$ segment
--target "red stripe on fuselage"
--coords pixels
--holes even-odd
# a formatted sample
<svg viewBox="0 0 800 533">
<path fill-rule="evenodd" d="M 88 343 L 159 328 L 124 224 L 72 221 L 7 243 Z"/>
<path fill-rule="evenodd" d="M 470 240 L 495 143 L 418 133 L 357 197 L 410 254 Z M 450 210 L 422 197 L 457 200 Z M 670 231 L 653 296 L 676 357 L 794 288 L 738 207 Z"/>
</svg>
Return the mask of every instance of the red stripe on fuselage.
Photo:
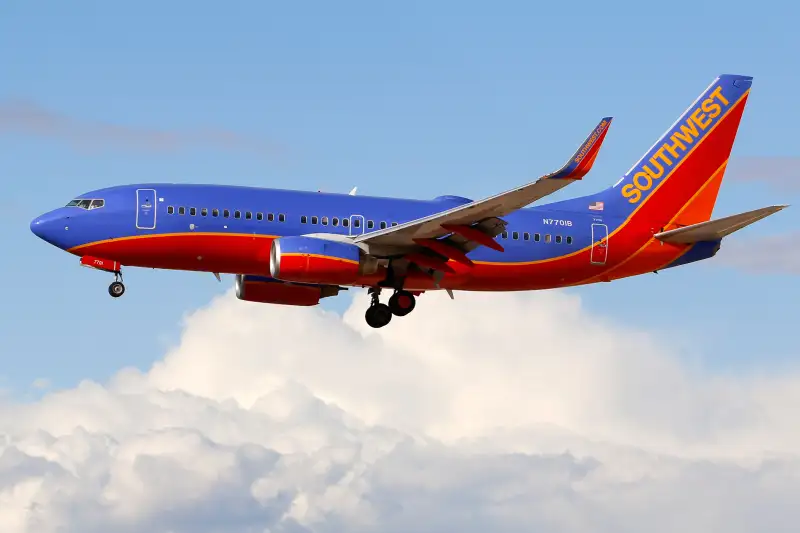
<svg viewBox="0 0 800 533">
<path fill-rule="evenodd" d="M 68 251 L 79 256 L 88 255 L 111 258 L 127 266 L 236 274 L 269 275 L 269 255 L 271 243 L 275 237 L 266 235 L 207 233 L 175 234 L 145 235 L 97 242 L 74 248 Z"/>
</svg>

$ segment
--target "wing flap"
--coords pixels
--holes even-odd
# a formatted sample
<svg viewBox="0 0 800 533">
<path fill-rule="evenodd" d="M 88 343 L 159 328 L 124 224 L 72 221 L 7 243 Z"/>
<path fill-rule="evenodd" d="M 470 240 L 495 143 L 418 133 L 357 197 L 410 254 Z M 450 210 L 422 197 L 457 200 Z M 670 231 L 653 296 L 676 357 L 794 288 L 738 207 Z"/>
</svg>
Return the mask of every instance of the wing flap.
<svg viewBox="0 0 800 533">
<path fill-rule="evenodd" d="M 698 242 L 719 240 L 726 236 L 788 207 L 787 205 L 776 205 L 762 208 L 747 212 L 696 224 L 655 234 L 654 237 L 664 242 L 676 244 L 690 244 Z"/>
</svg>

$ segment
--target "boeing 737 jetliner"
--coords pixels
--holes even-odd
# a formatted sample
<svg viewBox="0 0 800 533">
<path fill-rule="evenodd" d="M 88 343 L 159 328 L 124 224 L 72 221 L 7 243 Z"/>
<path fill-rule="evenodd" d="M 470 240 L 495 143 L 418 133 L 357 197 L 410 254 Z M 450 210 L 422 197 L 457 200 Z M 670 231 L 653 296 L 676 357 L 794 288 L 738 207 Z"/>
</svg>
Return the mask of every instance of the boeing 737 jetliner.
<svg viewBox="0 0 800 533">
<path fill-rule="evenodd" d="M 657 271 L 714 257 L 726 236 L 787 206 L 777 205 L 714 220 L 710 220 L 753 79 L 747 76 L 724 75 L 718 77 L 614 186 L 595 194 L 553 203 L 525 207 L 584 177 L 591 169 L 612 121 L 603 118 L 564 167 L 529 184 L 477 201 L 455 195 L 420 200 L 231 186 L 148 183 L 111 187 L 82 194 L 63 206 L 33 220 L 30 228 L 38 237 L 80 258 L 80 264 L 114 274 L 109 293 L 117 298 L 124 293 L 122 266 L 209 272 L 234 274 L 237 298 L 251 302 L 311 306 L 350 287 L 368 287 L 372 300 L 365 319 L 375 329 L 411 312 L 420 293 L 433 290 L 460 291 L 515 291 L 554 288 L 609 281 Z M 394 291 L 387 304 L 379 302 L 382 289 Z"/>
</svg>

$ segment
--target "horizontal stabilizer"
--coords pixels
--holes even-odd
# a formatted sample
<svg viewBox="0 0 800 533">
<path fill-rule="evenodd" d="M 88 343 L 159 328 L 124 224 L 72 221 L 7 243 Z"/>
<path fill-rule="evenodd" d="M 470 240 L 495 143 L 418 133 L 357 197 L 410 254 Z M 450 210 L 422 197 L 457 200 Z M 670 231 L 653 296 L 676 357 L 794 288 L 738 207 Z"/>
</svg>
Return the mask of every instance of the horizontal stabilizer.
<svg viewBox="0 0 800 533">
<path fill-rule="evenodd" d="M 728 235 L 777 212 L 787 207 L 787 205 L 781 205 L 767 207 L 714 220 L 704 222 L 655 234 L 654 237 L 664 242 L 676 244 L 689 244 L 698 242 L 719 240 Z"/>
</svg>

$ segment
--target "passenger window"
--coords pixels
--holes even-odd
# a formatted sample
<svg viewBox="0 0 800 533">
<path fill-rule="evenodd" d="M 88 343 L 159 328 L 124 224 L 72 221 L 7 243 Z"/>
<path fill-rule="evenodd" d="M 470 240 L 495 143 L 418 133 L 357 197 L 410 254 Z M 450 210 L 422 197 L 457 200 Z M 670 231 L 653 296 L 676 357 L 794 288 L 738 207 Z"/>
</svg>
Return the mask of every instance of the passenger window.
<svg viewBox="0 0 800 533">
<path fill-rule="evenodd" d="M 230 216 L 230 211 L 228 209 L 224 209 L 223 212 L 223 217 L 225 218 L 229 218 Z"/>
<path fill-rule="evenodd" d="M 273 213 L 268 213 L 267 216 L 267 220 L 271 222 L 274 221 L 274 217 L 275 218 Z"/>
<path fill-rule="evenodd" d="M 342 220 L 342 226 L 347 227 L 349 227 L 349 219 L 345 218 L 343 219 Z"/>
<path fill-rule="evenodd" d="M 398 224 L 397 222 L 393 222 L 392 221 L 391 226 L 397 226 Z"/>
<path fill-rule="evenodd" d="M 566 243 L 567 245 L 571 245 L 572 243 L 572 238 L 571 236 L 567 236 L 566 239 Z"/>
<path fill-rule="evenodd" d="M 307 222 L 307 218 L 304 214 L 302 217 L 301 215 L 301 224 L 306 224 Z"/>
<path fill-rule="evenodd" d="M 252 213 L 248 211 L 246 212 L 245 213 L 245 219 L 250 220 L 252 219 Z"/>
<path fill-rule="evenodd" d="M 180 214 L 178 215 L 185 215 L 185 207 L 179 207 L 178 213 Z"/>
<path fill-rule="evenodd" d="M 192 207 L 190 209 L 190 216 L 196 216 L 196 208 Z"/>
<path fill-rule="evenodd" d="M 332 220 L 332 225 L 336 227 L 337 226 L 339 225 L 339 219 L 337 217 L 333 217 Z"/>
<path fill-rule="evenodd" d="M 516 231 L 512 233 L 512 237 L 514 240 L 518 240 L 519 238 L 519 232 L 516 232 Z"/>
<path fill-rule="evenodd" d="M 503 231 L 505 232 L 502 233 L 502 237 L 503 239 L 507 239 L 508 237 L 508 232 Z"/>
<path fill-rule="evenodd" d="M 314 225 L 318 224 L 318 218 L 317 216 L 313 216 L 312 215 L 311 220 L 312 225 Z"/>
<path fill-rule="evenodd" d="M 236 219 L 240 219 L 241 217 L 241 212 L 239 210 L 235 210 L 234 213 L 234 218 Z"/>
<path fill-rule="evenodd" d="M 174 208 L 173 206 L 169 206 L 167 211 L 170 215 L 174 214 Z"/>
<path fill-rule="evenodd" d="M 263 213 L 259 212 L 257 213 L 256 214 L 256 219 L 259 221 L 263 221 L 264 215 L 263 217 Z"/>
<path fill-rule="evenodd" d="M 524 232 L 523 234 L 523 238 L 525 241 L 529 241 L 530 239 L 530 233 L 528 232 Z"/>
<path fill-rule="evenodd" d="M 372 220 L 368 220 L 367 223 L 367 229 L 373 229 L 374 227 L 374 221 Z"/>
<path fill-rule="evenodd" d="M 353 220 L 353 225 L 355 228 L 359 228 L 361 227 L 360 220 L 361 219 L 357 218 Z"/>
<path fill-rule="evenodd" d="M 208 214 L 207 208 L 202 208 L 201 211 L 201 216 L 206 217 Z"/>
<path fill-rule="evenodd" d="M 551 241 L 551 235 L 546 233 L 544 241 L 546 243 L 550 243 Z"/>
<path fill-rule="evenodd" d="M 385 229 L 387 227 L 387 223 L 385 221 L 381 221 L 380 223 L 380 227 L 381 229 Z"/>
<path fill-rule="evenodd" d="M 558 244 L 561 244 L 562 240 L 562 236 L 561 235 L 557 235 L 555 238 L 555 242 Z"/>
<path fill-rule="evenodd" d="M 534 236 L 534 240 L 535 242 L 539 242 L 540 240 L 540 235 L 539 233 L 535 233 Z"/>
<path fill-rule="evenodd" d="M 328 217 L 322 217 L 321 221 L 322 225 L 327 226 L 328 224 Z"/>
<path fill-rule="evenodd" d="M 279 222 L 285 222 L 286 218 L 284 214 L 279 214 L 279 218 L 278 216 Z"/>
<path fill-rule="evenodd" d="M 102 208 L 104 205 L 104 200 L 100 199 L 95 199 L 93 200 L 92 200 L 90 205 L 90 209 L 95 209 Z"/>
<path fill-rule="evenodd" d="M 212 216 L 214 217 L 218 217 L 219 215 L 219 210 L 217 209 L 212 209 Z"/>
</svg>

